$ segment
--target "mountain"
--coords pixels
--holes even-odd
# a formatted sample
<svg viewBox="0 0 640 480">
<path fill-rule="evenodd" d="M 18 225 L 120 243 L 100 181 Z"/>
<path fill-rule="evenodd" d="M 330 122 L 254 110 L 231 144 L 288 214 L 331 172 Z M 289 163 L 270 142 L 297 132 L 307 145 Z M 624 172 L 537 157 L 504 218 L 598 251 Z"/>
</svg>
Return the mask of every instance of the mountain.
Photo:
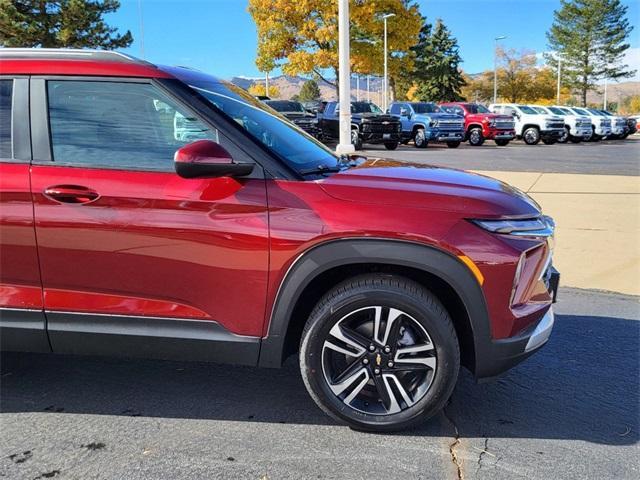
<svg viewBox="0 0 640 480">
<path fill-rule="evenodd" d="M 281 99 L 289 99 L 298 94 L 304 83 L 308 79 L 297 76 L 280 75 L 269 79 L 270 86 L 275 86 L 279 89 Z M 359 84 L 359 90 L 356 89 L 358 82 L 354 77 L 351 82 L 352 99 L 367 100 L 366 77 L 361 77 Z M 375 103 L 380 103 L 380 93 L 382 89 L 382 79 L 378 77 L 371 77 L 369 82 L 370 92 L 369 99 Z M 328 83 L 318 79 L 318 84 L 321 94 L 322 100 L 337 100 L 336 89 Z M 264 78 L 252 78 L 239 76 L 231 78 L 232 83 L 246 90 L 252 85 L 257 83 L 264 84 Z"/>
</svg>

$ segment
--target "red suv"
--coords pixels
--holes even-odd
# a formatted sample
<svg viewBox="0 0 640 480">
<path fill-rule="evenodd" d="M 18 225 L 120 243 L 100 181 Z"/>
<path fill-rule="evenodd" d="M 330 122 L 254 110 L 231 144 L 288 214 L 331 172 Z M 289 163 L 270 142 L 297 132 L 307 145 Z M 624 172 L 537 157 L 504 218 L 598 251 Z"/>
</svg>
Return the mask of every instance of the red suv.
<svg viewBox="0 0 640 480">
<path fill-rule="evenodd" d="M 525 194 L 496 180 L 459 171 L 380 159 L 341 158 L 259 101 L 233 85 L 192 69 L 157 66 L 119 54 L 106 52 L 2 49 L 0 53 L 0 295 L 2 348 L 6 350 L 182 359 L 277 367 L 290 355 L 298 353 L 302 377 L 313 399 L 328 414 L 361 430 L 401 429 L 441 410 L 453 390 L 461 364 L 483 380 L 509 369 L 543 345 L 551 334 L 557 275 L 551 264 L 554 223 Z"/>
<path fill-rule="evenodd" d="M 459 115 L 464 117 L 465 123 L 466 140 L 473 146 L 481 146 L 487 140 L 494 140 L 498 146 L 506 146 L 509 142 L 515 138 L 515 125 L 513 117 L 506 115 L 502 115 L 493 113 L 484 106 L 480 104 L 460 102 L 441 103 L 440 107 L 445 111 Z"/>
</svg>

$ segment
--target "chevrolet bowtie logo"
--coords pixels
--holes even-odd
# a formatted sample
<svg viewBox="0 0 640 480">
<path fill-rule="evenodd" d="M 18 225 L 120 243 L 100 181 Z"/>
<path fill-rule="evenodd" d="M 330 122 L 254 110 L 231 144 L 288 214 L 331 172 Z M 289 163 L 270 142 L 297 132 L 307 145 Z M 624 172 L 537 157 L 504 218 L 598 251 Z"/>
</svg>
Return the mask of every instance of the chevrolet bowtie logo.
<svg viewBox="0 0 640 480">
<path fill-rule="evenodd" d="M 382 365 L 381 364 L 382 359 L 380 354 L 377 354 L 375 361 L 376 361 L 376 365 L 378 366 Z"/>
</svg>

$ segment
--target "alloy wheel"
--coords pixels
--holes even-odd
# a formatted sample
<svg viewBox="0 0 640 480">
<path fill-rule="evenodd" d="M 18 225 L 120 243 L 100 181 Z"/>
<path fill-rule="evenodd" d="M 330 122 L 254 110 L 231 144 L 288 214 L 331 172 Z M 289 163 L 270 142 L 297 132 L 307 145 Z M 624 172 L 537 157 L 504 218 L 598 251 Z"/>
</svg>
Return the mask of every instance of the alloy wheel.
<svg viewBox="0 0 640 480">
<path fill-rule="evenodd" d="M 341 318 L 331 329 L 322 347 L 322 367 L 324 378 L 331 392 L 350 408 L 371 415 L 388 415 L 398 413 L 411 407 L 427 393 L 435 376 L 437 365 L 436 350 L 431 338 L 423 326 L 410 315 L 398 309 L 384 306 L 368 306 L 354 311 Z"/>
</svg>

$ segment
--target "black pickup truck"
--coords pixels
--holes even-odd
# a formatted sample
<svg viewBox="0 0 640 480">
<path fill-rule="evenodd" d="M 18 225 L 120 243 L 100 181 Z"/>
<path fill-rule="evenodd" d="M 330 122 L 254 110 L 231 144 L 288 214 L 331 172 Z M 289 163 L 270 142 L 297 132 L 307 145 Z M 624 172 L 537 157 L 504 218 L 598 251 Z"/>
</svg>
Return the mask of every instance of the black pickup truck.
<svg viewBox="0 0 640 480">
<path fill-rule="evenodd" d="M 316 115 L 307 111 L 300 102 L 288 100 L 268 100 L 264 102 L 275 110 L 279 112 L 301 129 L 305 131 L 314 137 L 318 137 L 318 124 Z"/>
<path fill-rule="evenodd" d="M 363 143 L 374 144 L 384 144 L 388 150 L 395 150 L 401 141 L 401 123 L 397 118 L 391 115 L 384 114 L 381 109 L 371 102 L 351 102 L 351 142 L 357 150 L 362 148 Z M 318 123 L 320 131 L 320 139 L 327 141 L 334 141 L 339 139 L 339 103 L 334 101 L 326 104 L 322 112 L 318 113 Z"/>
</svg>

